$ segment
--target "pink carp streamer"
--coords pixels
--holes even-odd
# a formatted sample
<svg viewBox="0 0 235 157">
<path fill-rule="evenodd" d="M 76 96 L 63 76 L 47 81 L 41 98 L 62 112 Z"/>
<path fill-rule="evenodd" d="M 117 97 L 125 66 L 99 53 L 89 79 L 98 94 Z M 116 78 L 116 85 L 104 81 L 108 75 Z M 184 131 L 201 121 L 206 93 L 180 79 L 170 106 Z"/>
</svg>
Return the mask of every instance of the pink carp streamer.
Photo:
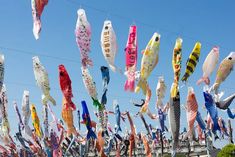
<svg viewBox="0 0 235 157">
<path fill-rule="evenodd" d="M 125 50 L 126 60 L 126 71 L 127 79 L 125 83 L 124 89 L 127 91 L 128 90 L 132 92 L 134 92 L 135 82 L 135 76 L 137 61 L 137 28 L 134 24 L 133 26 L 130 26 L 128 39 Z"/>
<path fill-rule="evenodd" d="M 92 61 L 89 57 L 88 55 L 90 51 L 91 43 L 91 27 L 87 19 L 85 11 L 86 10 L 80 9 L 77 12 L 78 16 L 75 30 L 76 42 L 78 47 L 80 51 L 81 57 L 81 62 L 83 67 L 92 66 L 93 66 L 93 62 Z"/>
</svg>

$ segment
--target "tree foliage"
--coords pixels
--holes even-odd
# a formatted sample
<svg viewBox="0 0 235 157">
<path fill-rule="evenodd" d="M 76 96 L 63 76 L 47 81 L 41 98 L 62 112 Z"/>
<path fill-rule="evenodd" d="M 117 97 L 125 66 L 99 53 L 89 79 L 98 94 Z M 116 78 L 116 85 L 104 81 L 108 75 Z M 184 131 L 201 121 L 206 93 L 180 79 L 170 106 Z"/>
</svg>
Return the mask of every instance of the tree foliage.
<svg viewBox="0 0 235 157">
<path fill-rule="evenodd" d="M 224 147 L 222 149 L 218 154 L 217 156 L 220 157 L 234 157 L 235 155 L 235 145 L 233 144 L 229 144 Z"/>
</svg>

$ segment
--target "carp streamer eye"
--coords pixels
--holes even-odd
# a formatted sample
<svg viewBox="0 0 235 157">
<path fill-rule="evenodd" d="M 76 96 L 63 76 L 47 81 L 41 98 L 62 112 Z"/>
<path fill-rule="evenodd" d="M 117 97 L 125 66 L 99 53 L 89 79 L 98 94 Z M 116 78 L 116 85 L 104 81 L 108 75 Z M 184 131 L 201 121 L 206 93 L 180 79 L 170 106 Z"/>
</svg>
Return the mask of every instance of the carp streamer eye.
<svg viewBox="0 0 235 157">
<path fill-rule="evenodd" d="M 108 26 L 105 26 L 106 31 L 108 28 Z"/>
<path fill-rule="evenodd" d="M 155 41 L 158 41 L 159 39 L 159 37 L 157 37 L 156 36 Z"/>
<path fill-rule="evenodd" d="M 232 60 L 232 57 L 227 58 L 230 60 Z"/>
</svg>

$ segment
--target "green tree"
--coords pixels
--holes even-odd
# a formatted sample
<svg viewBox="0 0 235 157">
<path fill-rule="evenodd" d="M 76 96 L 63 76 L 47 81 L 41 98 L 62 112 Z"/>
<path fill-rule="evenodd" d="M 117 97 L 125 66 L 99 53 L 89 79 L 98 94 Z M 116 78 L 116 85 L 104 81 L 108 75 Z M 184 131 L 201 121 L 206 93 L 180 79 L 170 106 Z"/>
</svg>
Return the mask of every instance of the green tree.
<svg viewBox="0 0 235 157">
<path fill-rule="evenodd" d="M 229 144 L 224 147 L 222 149 L 218 154 L 217 156 L 220 157 L 234 157 L 235 155 L 235 145 L 233 144 Z"/>
</svg>

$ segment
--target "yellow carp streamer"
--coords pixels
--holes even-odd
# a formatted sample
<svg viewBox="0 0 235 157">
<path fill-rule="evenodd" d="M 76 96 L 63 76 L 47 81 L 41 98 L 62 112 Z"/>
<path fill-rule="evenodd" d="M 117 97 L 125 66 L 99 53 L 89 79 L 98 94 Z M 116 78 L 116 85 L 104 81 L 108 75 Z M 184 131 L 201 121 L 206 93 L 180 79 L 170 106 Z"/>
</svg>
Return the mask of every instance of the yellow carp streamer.
<svg viewBox="0 0 235 157">
<path fill-rule="evenodd" d="M 174 81 L 171 88 L 171 97 L 176 97 L 178 91 L 179 77 L 180 79 L 181 70 L 182 54 L 182 44 L 183 40 L 181 38 L 177 38 L 176 41 L 175 46 L 173 51 L 172 64 L 173 69 L 174 73 Z"/>
<path fill-rule="evenodd" d="M 33 103 L 30 107 L 31 113 L 32 123 L 35 130 L 36 135 L 40 138 L 42 137 L 42 134 L 40 126 L 40 121 L 36 111 L 36 108 L 34 104 Z"/>
</svg>

